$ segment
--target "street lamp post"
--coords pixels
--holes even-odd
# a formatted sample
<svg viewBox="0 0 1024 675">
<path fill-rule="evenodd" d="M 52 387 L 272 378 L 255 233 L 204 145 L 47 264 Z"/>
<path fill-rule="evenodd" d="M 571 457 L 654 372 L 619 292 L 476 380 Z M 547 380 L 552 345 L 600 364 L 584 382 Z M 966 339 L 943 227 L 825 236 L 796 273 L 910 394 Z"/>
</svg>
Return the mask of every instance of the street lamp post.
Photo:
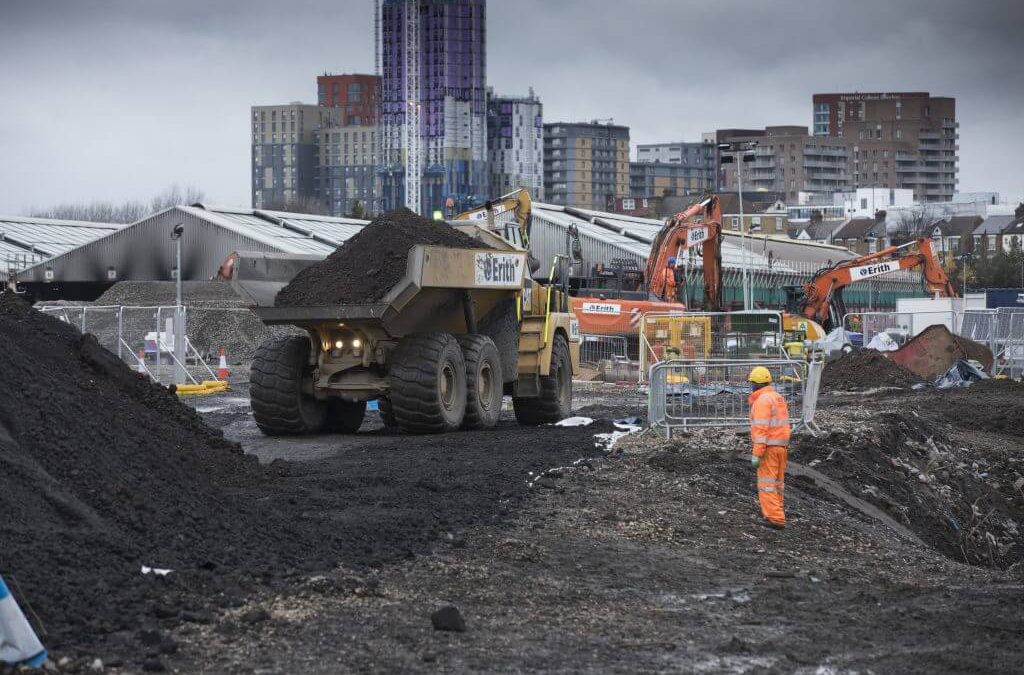
<svg viewBox="0 0 1024 675">
<path fill-rule="evenodd" d="M 179 223 L 172 229 L 171 238 L 175 243 L 176 249 L 176 304 L 174 318 L 174 347 L 175 357 L 174 380 L 175 384 L 184 384 L 186 377 L 185 367 L 186 353 L 185 320 L 183 302 L 182 242 L 183 224 Z M 158 343 L 160 342 L 158 334 Z"/>
<path fill-rule="evenodd" d="M 755 141 L 735 144 L 729 143 L 723 143 L 718 146 L 723 156 L 722 163 L 731 163 L 735 161 L 737 169 L 739 212 L 742 254 L 741 273 L 741 281 L 743 292 L 744 311 L 752 310 L 752 279 L 748 277 L 750 262 L 744 218 L 743 192 L 742 181 L 742 163 L 754 159 L 754 149 L 759 144 Z"/>
</svg>

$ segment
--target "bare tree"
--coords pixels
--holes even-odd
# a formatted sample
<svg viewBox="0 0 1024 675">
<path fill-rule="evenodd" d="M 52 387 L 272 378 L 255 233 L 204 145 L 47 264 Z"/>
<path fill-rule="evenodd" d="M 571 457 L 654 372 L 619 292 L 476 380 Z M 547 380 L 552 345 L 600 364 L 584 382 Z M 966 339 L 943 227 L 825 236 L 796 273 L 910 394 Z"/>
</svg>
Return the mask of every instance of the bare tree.
<svg viewBox="0 0 1024 675">
<path fill-rule="evenodd" d="M 141 201 L 130 201 L 117 205 L 110 202 L 66 203 L 43 209 L 33 209 L 29 212 L 30 217 L 110 223 L 133 223 L 152 213 L 177 205 L 186 205 L 201 201 L 204 196 L 203 191 L 193 186 L 189 186 L 183 190 L 177 185 L 173 185 L 162 193 L 153 198 L 148 206 Z"/>
<path fill-rule="evenodd" d="M 892 244 L 902 244 L 924 235 L 927 228 L 934 220 L 933 209 L 925 205 L 921 205 L 901 211 L 896 222 L 896 226 L 892 234 Z"/>
</svg>

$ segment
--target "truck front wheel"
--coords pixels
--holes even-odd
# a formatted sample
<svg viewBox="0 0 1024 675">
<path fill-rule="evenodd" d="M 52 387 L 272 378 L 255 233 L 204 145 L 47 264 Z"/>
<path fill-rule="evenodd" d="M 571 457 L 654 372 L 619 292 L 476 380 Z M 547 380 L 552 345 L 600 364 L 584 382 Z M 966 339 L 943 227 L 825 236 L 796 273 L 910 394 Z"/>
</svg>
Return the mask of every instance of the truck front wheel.
<svg viewBox="0 0 1024 675">
<path fill-rule="evenodd" d="M 389 397 L 392 413 L 399 427 L 405 432 L 418 434 L 441 433 L 457 430 L 462 424 L 466 413 L 467 390 L 465 361 L 459 344 L 452 335 L 445 333 L 408 336 L 401 340 L 394 353 L 390 374 L 390 388 Z"/>
<path fill-rule="evenodd" d="M 298 435 L 319 433 L 327 422 L 328 402 L 318 400 L 303 391 L 303 380 L 308 369 L 308 362 L 311 345 L 308 337 L 301 335 L 286 335 L 272 338 L 264 342 L 255 352 L 250 370 L 250 400 L 254 418 L 260 430 L 267 435 Z"/>
</svg>

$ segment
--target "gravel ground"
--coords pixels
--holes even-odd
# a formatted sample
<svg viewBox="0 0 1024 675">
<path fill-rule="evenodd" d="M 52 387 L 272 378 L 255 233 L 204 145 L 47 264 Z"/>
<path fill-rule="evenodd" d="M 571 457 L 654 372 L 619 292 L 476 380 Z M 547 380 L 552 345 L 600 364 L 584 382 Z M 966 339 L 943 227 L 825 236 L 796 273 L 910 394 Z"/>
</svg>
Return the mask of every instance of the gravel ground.
<svg viewBox="0 0 1024 675">
<path fill-rule="evenodd" d="M 844 472 L 840 463 L 824 461 L 813 439 L 794 449 L 787 494 L 790 527 L 781 533 L 760 526 L 745 437 L 703 432 L 669 444 L 648 435 L 626 436 L 609 458 L 551 471 L 499 522 L 481 522 L 441 536 L 426 554 L 367 570 L 341 565 L 329 573 L 296 578 L 289 591 L 257 593 L 208 624 L 188 624 L 170 630 L 182 649 L 167 663 L 180 672 L 417 672 L 421 671 L 748 672 L 1011 672 L 1024 656 L 1024 584 L 1019 563 L 1006 570 L 968 564 L 925 538 L 935 524 L 928 518 L 901 518 Z M 833 434 L 871 429 L 871 416 L 899 410 L 939 412 L 948 393 L 922 392 L 912 396 L 824 397 L 821 414 Z M 261 459 L 305 457 L 311 468 L 346 450 L 321 438 L 287 443 L 255 436 L 243 408 L 232 405 L 206 415 Z M 978 455 L 1001 447 L 1007 463 L 1024 458 L 1021 439 L 993 434 L 975 445 Z M 465 633 L 434 631 L 430 614 L 449 603 L 459 608 L 468 627 Z M 615 415 L 616 409 L 605 388 L 577 389 L 577 408 Z M 393 443 L 370 432 L 363 440 L 365 451 L 392 462 Z M 971 441 L 952 425 L 941 432 L 950 449 Z M 430 452 L 431 439 L 401 437 L 408 452 Z M 515 429 L 509 431 L 525 446 L 546 431 Z M 635 413 L 633 400 L 617 412 Z M 877 459 L 864 453 L 863 466 Z"/>
</svg>

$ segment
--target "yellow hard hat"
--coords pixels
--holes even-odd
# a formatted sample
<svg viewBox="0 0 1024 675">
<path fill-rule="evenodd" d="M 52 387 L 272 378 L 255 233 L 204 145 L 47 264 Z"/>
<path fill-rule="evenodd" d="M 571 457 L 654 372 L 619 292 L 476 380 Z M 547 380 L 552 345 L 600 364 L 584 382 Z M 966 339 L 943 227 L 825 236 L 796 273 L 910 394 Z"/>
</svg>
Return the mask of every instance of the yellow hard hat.
<svg viewBox="0 0 1024 675">
<path fill-rule="evenodd" d="M 755 384 L 768 384 L 772 382 L 772 377 L 770 372 L 766 367 L 758 366 L 753 369 L 750 374 L 747 380 Z"/>
</svg>

